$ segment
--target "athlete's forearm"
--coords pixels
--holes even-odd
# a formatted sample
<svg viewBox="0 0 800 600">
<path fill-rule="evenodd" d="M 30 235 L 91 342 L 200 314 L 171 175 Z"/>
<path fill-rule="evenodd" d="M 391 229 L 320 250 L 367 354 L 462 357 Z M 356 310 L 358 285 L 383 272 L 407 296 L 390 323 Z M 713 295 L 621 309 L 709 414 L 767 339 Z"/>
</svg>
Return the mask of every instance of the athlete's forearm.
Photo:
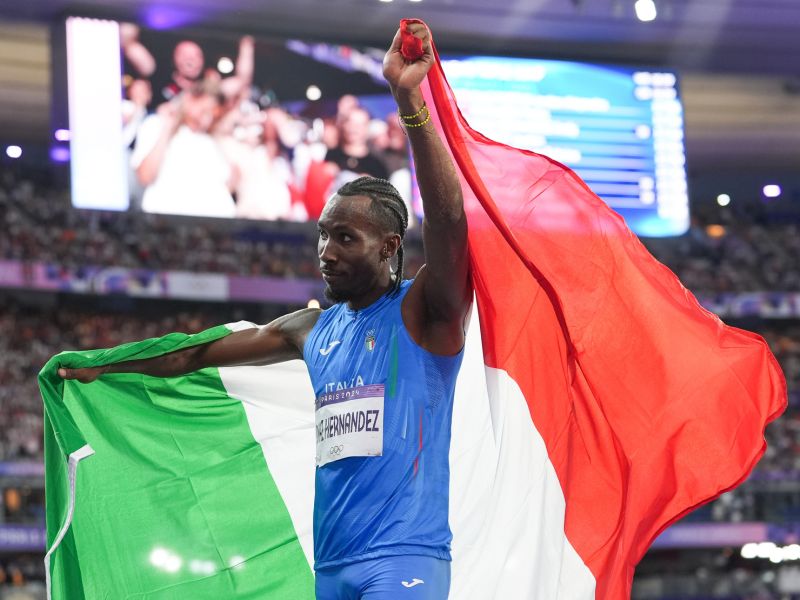
<svg viewBox="0 0 800 600">
<path fill-rule="evenodd" d="M 412 150 L 417 181 L 422 199 L 425 218 L 430 226 L 451 226 L 464 218 L 463 201 L 460 183 L 452 159 L 432 123 L 429 119 L 424 125 L 416 127 L 405 127 Z M 425 101 L 419 87 L 413 90 L 392 89 L 400 115 L 414 115 L 420 111 Z M 412 124 L 424 122 L 428 114 L 424 110 L 418 119 L 411 120 Z"/>
<path fill-rule="evenodd" d="M 397 32 L 384 59 L 384 74 L 397 104 L 401 120 L 411 145 L 417 180 L 422 199 L 424 215 L 422 227 L 426 266 L 422 283 L 428 322 L 447 322 L 460 327 L 472 296 L 469 279 L 469 263 L 467 239 L 467 222 L 459 177 L 452 159 L 431 118 L 432 107 L 425 107 L 421 86 L 431 69 L 438 67 L 427 27 L 420 22 L 405 22 Z M 403 36 L 414 36 L 421 45 L 422 54 L 410 62 L 403 54 Z M 463 341 L 458 333 L 454 344 L 458 349 Z"/>
<path fill-rule="evenodd" d="M 149 359 L 125 361 L 104 366 L 102 370 L 103 374 L 108 373 L 135 373 L 158 377 L 174 377 L 193 372 L 210 365 L 204 364 L 202 358 L 210 344 L 202 344 Z"/>
<path fill-rule="evenodd" d="M 61 377 L 87 383 L 106 373 L 135 373 L 159 377 L 171 377 L 183 375 L 208 367 L 222 367 L 244 365 L 265 365 L 302 358 L 302 347 L 306 335 L 316 322 L 320 311 L 316 309 L 304 309 L 279 318 L 265 326 L 248 328 L 234 332 L 216 340 L 148 359 L 127 361 L 97 367 L 81 368 L 61 367 L 58 372 Z"/>
<path fill-rule="evenodd" d="M 208 367 L 217 367 L 273 363 L 302 357 L 297 348 L 287 340 L 286 336 L 273 325 L 278 321 L 264 327 L 256 327 L 235 332 L 216 340 L 149 359 L 128 361 L 108 365 L 103 373 L 137 373 L 159 377 L 171 377 L 183 375 Z M 290 317 L 282 317 L 283 321 Z"/>
<path fill-rule="evenodd" d="M 210 343 L 170 353 L 154 358 L 121 362 L 94 367 L 78 368 L 63 366 L 58 369 L 58 374 L 65 379 L 76 380 L 82 383 L 89 383 L 94 381 L 99 377 L 108 373 L 135 373 L 159 377 L 174 377 L 195 371 L 204 366 L 203 358 Z"/>
</svg>

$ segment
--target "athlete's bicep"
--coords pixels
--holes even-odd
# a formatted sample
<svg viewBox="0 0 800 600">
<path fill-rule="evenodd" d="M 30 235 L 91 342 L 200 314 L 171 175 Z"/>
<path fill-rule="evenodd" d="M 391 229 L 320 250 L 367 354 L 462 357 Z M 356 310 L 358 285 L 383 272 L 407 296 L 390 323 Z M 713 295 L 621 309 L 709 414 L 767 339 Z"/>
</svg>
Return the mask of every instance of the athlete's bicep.
<svg viewBox="0 0 800 600">
<path fill-rule="evenodd" d="M 281 317 L 265 325 L 237 331 L 202 348 L 197 358 L 202 366 L 221 366 L 266 365 L 296 359 L 302 359 L 303 344 L 308 333 L 314 325 L 320 313 L 319 309 L 304 309 Z"/>
<path fill-rule="evenodd" d="M 423 265 L 415 279 L 403 302 L 402 309 L 403 322 L 412 339 L 419 345 L 430 352 L 441 355 L 452 355 L 460 351 L 465 341 L 465 321 L 469 308 L 471 298 L 465 297 L 463 307 L 459 305 L 448 313 L 443 313 L 435 310 L 431 312 L 431 302 L 436 302 L 435 295 L 433 301 L 429 294 L 431 289 L 428 285 L 432 277 L 436 277 L 427 265 Z"/>
</svg>

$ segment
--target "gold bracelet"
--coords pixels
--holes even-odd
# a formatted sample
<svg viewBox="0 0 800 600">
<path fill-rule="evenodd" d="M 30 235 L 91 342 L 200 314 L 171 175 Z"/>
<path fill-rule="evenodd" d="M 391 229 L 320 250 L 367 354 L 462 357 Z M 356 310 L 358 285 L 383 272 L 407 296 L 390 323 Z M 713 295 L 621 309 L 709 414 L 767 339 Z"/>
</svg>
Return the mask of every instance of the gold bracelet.
<svg viewBox="0 0 800 600">
<path fill-rule="evenodd" d="M 418 117 L 426 110 L 427 110 L 427 106 L 425 102 L 424 101 L 422 106 L 418 112 L 412 115 L 404 115 L 400 113 L 398 113 L 401 119 L 405 120 L 409 120 L 414 119 Z"/>
<path fill-rule="evenodd" d="M 403 125 L 407 128 L 412 128 L 421 127 L 425 125 L 431 120 L 431 115 L 429 111 L 427 115 L 427 116 L 422 122 L 418 123 L 405 123 L 404 121 Z"/>
</svg>

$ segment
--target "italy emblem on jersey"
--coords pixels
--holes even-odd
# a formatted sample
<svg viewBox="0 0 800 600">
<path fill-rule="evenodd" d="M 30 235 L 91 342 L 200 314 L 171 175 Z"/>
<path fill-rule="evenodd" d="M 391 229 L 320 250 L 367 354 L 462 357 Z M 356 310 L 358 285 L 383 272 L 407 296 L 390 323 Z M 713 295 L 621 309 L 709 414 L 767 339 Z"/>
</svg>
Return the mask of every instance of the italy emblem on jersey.
<svg viewBox="0 0 800 600">
<path fill-rule="evenodd" d="M 375 333 L 376 333 L 375 329 L 372 329 L 367 332 L 365 342 L 365 346 L 368 351 L 373 352 L 375 345 Z"/>
</svg>

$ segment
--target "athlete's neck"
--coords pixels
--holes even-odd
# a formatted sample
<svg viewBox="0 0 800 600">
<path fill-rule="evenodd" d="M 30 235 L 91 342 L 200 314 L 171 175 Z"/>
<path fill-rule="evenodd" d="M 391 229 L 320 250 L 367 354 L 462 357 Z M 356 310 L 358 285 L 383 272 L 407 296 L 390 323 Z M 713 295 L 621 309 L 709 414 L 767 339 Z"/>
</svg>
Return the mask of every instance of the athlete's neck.
<svg viewBox="0 0 800 600">
<path fill-rule="evenodd" d="M 374 303 L 391 290 L 394 286 L 394 281 L 390 279 L 387 283 L 377 286 L 359 298 L 354 298 L 347 301 L 348 308 L 356 311 L 366 308 Z"/>
</svg>

